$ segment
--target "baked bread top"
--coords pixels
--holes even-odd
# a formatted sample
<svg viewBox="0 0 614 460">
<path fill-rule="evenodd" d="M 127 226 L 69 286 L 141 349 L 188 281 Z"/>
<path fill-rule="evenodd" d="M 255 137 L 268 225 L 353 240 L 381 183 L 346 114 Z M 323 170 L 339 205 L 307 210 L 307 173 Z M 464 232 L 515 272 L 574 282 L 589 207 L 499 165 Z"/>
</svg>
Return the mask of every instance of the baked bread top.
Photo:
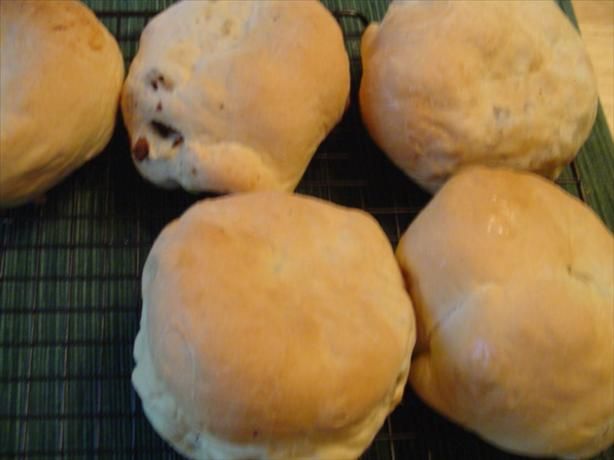
<svg viewBox="0 0 614 460">
<path fill-rule="evenodd" d="M 478 167 L 464 169 L 450 179 L 407 229 L 396 250 L 416 312 L 419 332 L 409 380 L 418 394 L 436 410 L 502 448 L 527 455 L 578 458 L 592 455 L 614 443 L 614 237 L 589 207 L 545 179 L 529 173 Z"/>
<path fill-rule="evenodd" d="M 123 58 L 116 40 L 90 10 L 80 2 L 71 0 L 55 1 L 23 1 L 0 1 L 0 164 L 0 206 L 15 206 L 36 198 L 102 150 L 112 136 L 124 72 Z"/>
<path fill-rule="evenodd" d="M 140 331 L 135 344 L 136 368 L 132 378 L 150 420 L 164 437 L 189 456 L 209 458 L 215 450 L 217 457 L 244 458 L 231 449 L 240 449 L 245 458 L 356 458 L 368 446 L 388 414 L 402 398 L 415 337 L 413 310 L 388 240 L 373 218 L 361 211 L 350 210 L 313 198 L 274 192 L 259 192 L 206 200 L 193 206 L 180 218 L 168 225 L 157 239 L 146 262 L 142 278 L 143 308 Z M 249 448 L 269 452 L 266 456 L 255 455 Z"/>
<path fill-rule="evenodd" d="M 360 92 L 360 103 L 363 119 L 372 137 L 393 162 L 425 189 L 434 192 L 454 173 L 465 165 L 476 164 L 507 167 L 535 172 L 552 179 L 573 159 L 589 134 L 596 116 L 598 100 L 595 78 L 589 58 L 578 33 L 553 1 L 393 1 L 381 24 L 371 24 L 363 36 L 361 46 L 363 70 Z"/>
</svg>

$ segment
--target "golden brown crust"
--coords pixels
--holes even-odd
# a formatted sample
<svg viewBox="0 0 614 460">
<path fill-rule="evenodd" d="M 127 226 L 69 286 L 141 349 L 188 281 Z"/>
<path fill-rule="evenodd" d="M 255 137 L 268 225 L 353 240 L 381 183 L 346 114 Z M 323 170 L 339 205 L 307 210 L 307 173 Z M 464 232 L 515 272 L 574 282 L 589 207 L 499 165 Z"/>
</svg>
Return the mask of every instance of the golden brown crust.
<svg viewBox="0 0 614 460">
<path fill-rule="evenodd" d="M 30 200 L 41 194 L 83 163 L 102 150 L 112 134 L 123 76 L 123 59 L 116 41 L 88 8 L 78 1 L 22 1 L 0 1 L 1 96 L 0 125 L 0 206 L 13 206 Z"/>
<path fill-rule="evenodd" d="M 597 111 L 597 91 L 593 70 L 579 35 L 555 3 L 548 1 L 498 1 L 404 1 L 392 3 L 382 23 L 371 25 L 363 37 L 361 51 L 364 71 L 360 91 L 361 113 L 371 136 L 399 167 L 423 187 L 432 192 L 438 189 L 449 176 L 463 166 L 473 164 L 508 167 L 535 172 L 554 179 L 573 158 L 590 133 Z"/>
<path fill-rule="evenodd" d="M 404 375 L 414 340 L 414 325 L 411 304 L 387 239 L 372 218 L 362 212 L 350 211 L 311 198 L 273 193 L 257 193 L 200 202 L 162 232 L 146 262 L 143 278 L 144 307 L 147 311 L 147 335 L 156 375 L 177 399 L 190 424 L 227 441 L 259 443 L 329 436 L 359 422 L 378 408 L 397 387 L 399 375 Z"/>
<path fill-rule="evenodd" d="M 397 252 L 415 308 L 419 329 L 410 382 L 420 396 L 440 412 L 503 448 L 528 455 L 578 457 L 590 456 L 607 447 L 614 441 L 614 238 L 589 208 L 548 181 L 532 174 L 477 167 L 467 169 L 452 177 L 411 225 L 400 241 Z"/>
</svg>

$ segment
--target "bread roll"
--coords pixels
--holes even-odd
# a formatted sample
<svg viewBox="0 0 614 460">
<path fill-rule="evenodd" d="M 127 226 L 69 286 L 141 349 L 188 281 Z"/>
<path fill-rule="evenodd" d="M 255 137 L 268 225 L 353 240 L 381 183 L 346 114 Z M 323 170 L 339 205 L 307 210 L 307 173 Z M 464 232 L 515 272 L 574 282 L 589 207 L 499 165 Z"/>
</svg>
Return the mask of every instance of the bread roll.
<svg viewBox="0 0 614 460">
<path fill-rule="evenodd" d="M 143 312 L 134 350 L 136 365 L 132 379 L 149 420 L 162 437 L 189 458 L 234 460 L 275 459 L 354 460 L 369 445 L 388 414 L 402 398 L 415 338 L 414 313 L 390 244 L 375 220 L 364 212 L 349 210 L 316 199 L 274 192 L 254 192 L 199 202 L 161 232 L 145 263 L 142 282 Z"/>
<path fill-rule="evenodd" d="M 399 243 L 397 253 L 416 311 L 418 336 L 410 378 L 411 385 L 422 399 L 441 413 L 503 449 L 530 456 L 588 457 L 614 443 L 614 242 L 610 232 L 587 206 L 541 177 L 532 174 L 477 167 L 462 171 L 450 179 L 410 226 Z"/>
<path fill-rule="evenodd" d="M 267 189 L 294 190 L 317 147 L 342 116 L 349 93 L 349 63 L 340 28 L 331 14 L 316 0 L 289 2 L 244 0 L 218 2 L 204 1 L 179 2 L 155 17 L 143 31 L 137 56 L 132 63 L 123 93 L 122 106 L 125 123 L 131 138 L 134 163 L 145 178 L 162 187 L 181 187 L 190 191 L 238 192 Z"/>
<path fill-rule="evenodd" d="M 360 91 L 360 103 L 363 119 L 373 139 L 398 167 L 424 188 L 432 192 L 438 189 L 449 176 L 465 165 L 478 164 L 532 171 L 552 179 L 573 159 L 591 131 L 596 115 L 598 100 L 595 78 L 589 58 L 578 33 L 553 1 L 418 1 L 392 2 L 382 24 L 371 24 L 363 36 L 361 46 L 363 73 Z"/>
<path fill-rule="evenodd" d="M 25 203 L 38 197 L 104 148 L 113 132 L 124 71 L 123 58 L 115 39 L 87 7 L 76 1 L 32 1 L 0 1 L 0 207 L 10 207 Z"/>
</svg>

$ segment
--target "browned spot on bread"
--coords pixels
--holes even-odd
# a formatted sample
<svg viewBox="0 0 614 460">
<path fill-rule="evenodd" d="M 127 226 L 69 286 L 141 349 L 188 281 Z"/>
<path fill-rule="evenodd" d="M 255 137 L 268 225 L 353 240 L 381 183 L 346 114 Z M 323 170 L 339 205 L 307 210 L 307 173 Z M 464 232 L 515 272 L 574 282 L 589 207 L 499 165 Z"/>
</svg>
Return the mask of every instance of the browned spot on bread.
<svg viewBox="0 0 614 460">
<path fill-rule="evenodd" d="M 510 114 L 510 110 L 509 109 L 505 107 L 493 106 L 493 115 L 496 121 L 497 122 L 501 123 L 505 121 L 509 118 Z"/>
<path fill-rule="evenodd" d="M 97 30 L 92 30 L 88 41 L 88 44 L 90 48 L 96 51 L 100 50 L 103 48 L 105 39 L 104 35 L 99 31 Z"/>
<path fill-rule="evenodd" d="M 137 141 L 133 147 L 132 151 L 134 158 L 138 161 L 142 161 L 148 157 L 149 153 L 149 145 L 147 141 L 144 137 L 140 137 Z"/>
<path fill-rule="evenodd" d="M 222 35 L 226 36 L 229 35 L 232 29 L 232 22 L 230 19 L 226 19 L 223 24 L 222 27 Z"/>
</svg>

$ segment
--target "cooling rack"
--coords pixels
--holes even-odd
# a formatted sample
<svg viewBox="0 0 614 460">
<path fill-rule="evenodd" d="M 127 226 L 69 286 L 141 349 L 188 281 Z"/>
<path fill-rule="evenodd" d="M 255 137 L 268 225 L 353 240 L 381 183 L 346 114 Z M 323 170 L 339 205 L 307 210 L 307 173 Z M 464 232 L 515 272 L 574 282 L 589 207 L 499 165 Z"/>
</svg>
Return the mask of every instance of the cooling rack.
<svg viewBox="0 0 614 460">
<path fill-rule="evenodd" d="M 131 163 L 126 133 L 120 125 L 105 151 L 49 193 L 45 205 L 23 207 L 0 214 L 0 458 L 179 458 L 156 434 L 143 415 L 139 400 L 131 386 L 132 348 L 140 313 L 140 276 L 145 257 L 161 228 L 199 198 L 185 193 L 159 190 L 142 180 Z M 381 19 L 387 7 L 387 0 L 326 0 L 325 5 L 338 13 L 352 65 L 352 103 L 342 122 L 321 145 L 297 190 L 344 205 L 368 210 L 379 222 L 394 245 L 404 230 L 427 201 L 429 197 L 398 171 L 372 143 L 361 123 L 357 107 L 356 91 L 360 77 L 359 40 L 364 21 Z M 517 459 L 490 446 L 430 411 L 408 390 L 401 406 L 389 417 L 363 458 L 383 460 L 420 459 Z M 598 186 L 612 176 L 612 164 L 599 159 L 614 152 L 602 113 L 577 163 L 566 169 L 559 183 L 570 192 L 591 203 L 612 228 L 611 189 Z M 169 0 L 89 0 L 90 5 L 120 43 L 127 65 L 136 52 L 139 34 L 149 18 L 173 2 Z M 561 1 L 561 7 L 573 17 L 569 2 Z M 601 458 L 614 458 L 612 450 Z"/>
</svg>

